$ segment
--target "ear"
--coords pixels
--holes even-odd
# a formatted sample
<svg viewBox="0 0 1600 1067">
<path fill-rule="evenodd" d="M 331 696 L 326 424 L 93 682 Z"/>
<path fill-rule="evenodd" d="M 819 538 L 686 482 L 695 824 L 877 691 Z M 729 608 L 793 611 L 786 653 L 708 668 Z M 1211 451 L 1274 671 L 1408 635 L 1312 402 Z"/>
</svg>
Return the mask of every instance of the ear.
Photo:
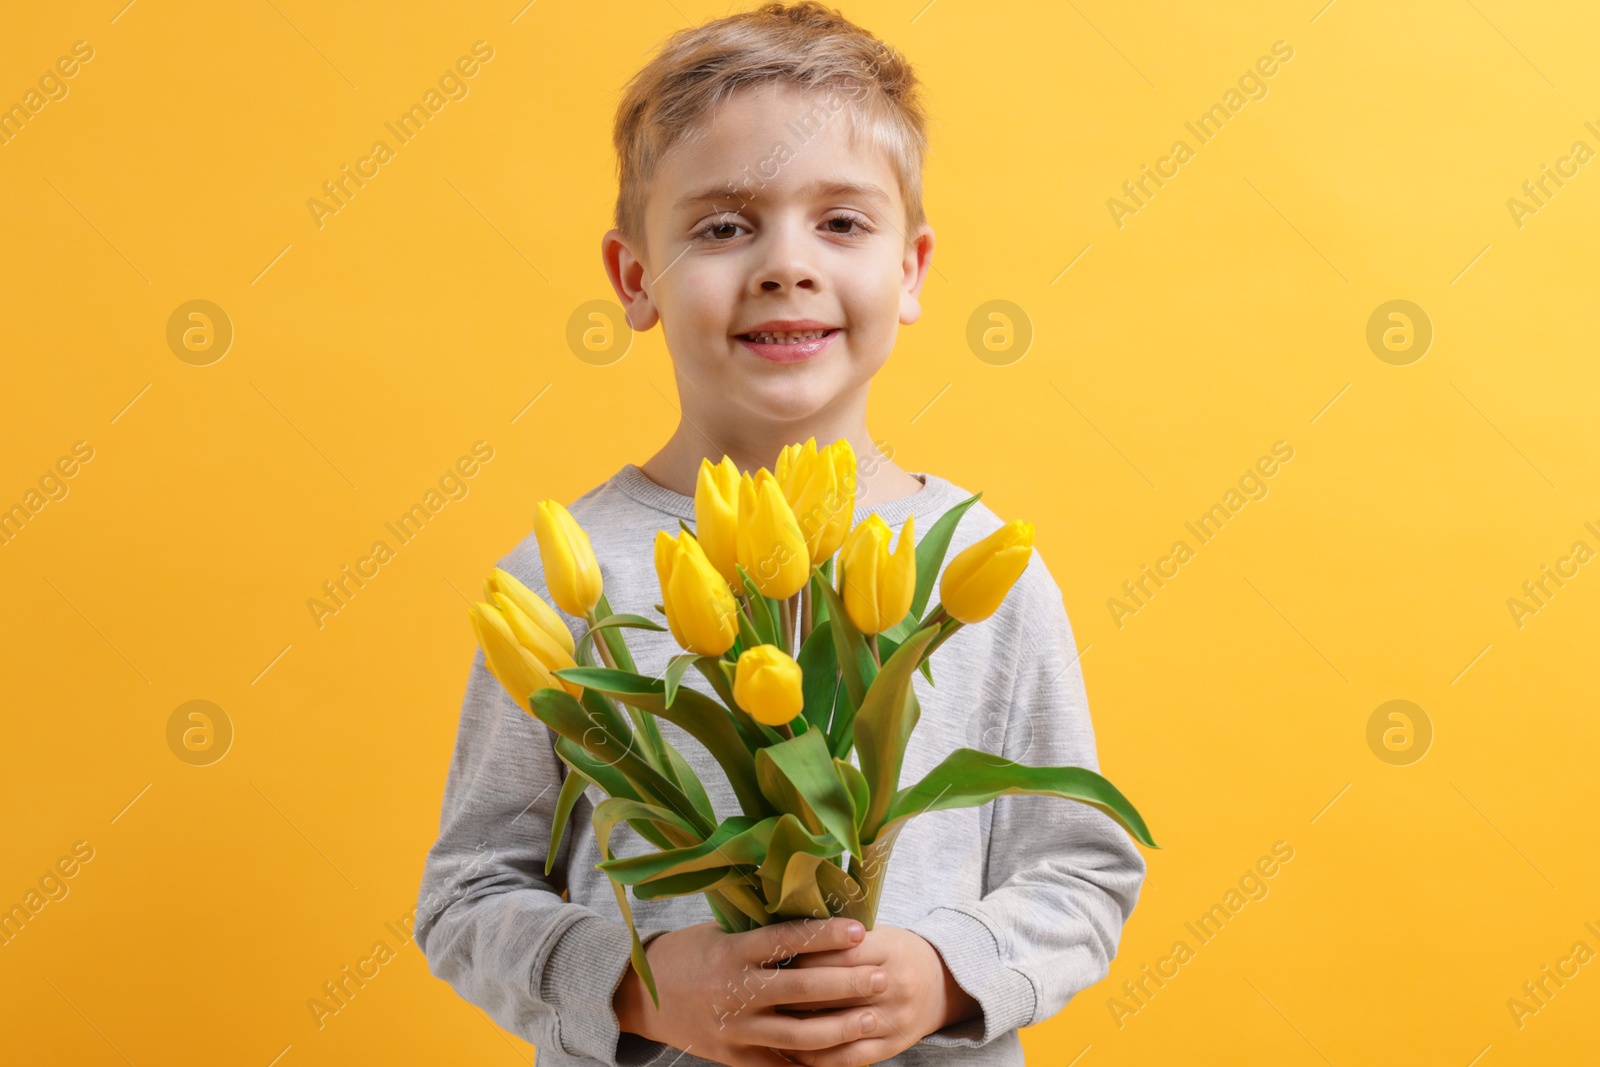
<svg viewBox="0 0 1600 1067">
<path fill-rule="evenodd" d="M 900 303 L 900 324 L 912 325 L 920 318 L 921 306 L 919 299 L 931 262 L 935 239 L 931 226 L 925 223 L 908 241 L 902 263 L 902 289 Z"/>
<path fill-rule="evenodd" d="M 639 332 L 651 328 L 659 319 L 659 313 L 646 286 L 648 271 L 646 263 L 630 241 L 617 229 L 613 228 L 603 235 L 601 253 L 606 273 L 621 304 L 631 329 Z"/>
</svg>

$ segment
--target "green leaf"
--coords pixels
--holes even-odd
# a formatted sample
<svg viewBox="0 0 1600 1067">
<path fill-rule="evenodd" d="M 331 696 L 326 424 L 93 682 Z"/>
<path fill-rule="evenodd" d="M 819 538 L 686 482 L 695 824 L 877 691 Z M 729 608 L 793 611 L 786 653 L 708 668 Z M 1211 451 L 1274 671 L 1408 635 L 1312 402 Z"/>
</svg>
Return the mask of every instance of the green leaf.
<svg viewBox="0 0 1600 1067">
<path fill-rule="evenodd" d="M 814 730 L 760 750 L 755 757 L 756 772 L 762 791 L 778 810 L 798 816 L 809 832 L 816 833 L 827 832 L 853 854 L 860 854 L 860 844 L 852 798 L 835 765 L 821 731 Z"/>
<path fill-rule="evenodd" d="M 592 688 L 621 699 L 630 694 L 664 691 L 663 681 L 630 671 L 599 667 L 570 667 L 559 669 L 553 672 L 555 676 L 588 689 Z"/>
<path fill-rule="evenodd" d="M 547 877 L 551 874 L 568 823 L 574 806 L 583 793 L 588 783 L 587 779 L 575 771 L 569 770 L 563 781 L 552 818 L 550 838 L 544 872 Z"/>
<path fill-rule="evenodd" d="M 828 582 L 824 581 L 819 584 L 824 601 L 829 606 L 829 628 L 835 643 L 836 660 L 848 694 L 852 712 L 859 708 L 878 671 L 864 637 L 848 618 L 838 593 Z M 831 728 L 836 731 L 841 728 L 836 718 Z M 813 568 L 814 579 L 820 568 Z"/>
<path fill-rule="evenodd" d="M 759 821 L 743 816 L 736 816 L 724 821 L 709 837 L 697 844 L 658 852 L 620 858 L 607 858 L 597 866 L 618 884 L 635 884 L 663 877 L 727 866 L 758 865 L 764 860 L 769 839 L 779 820 L 776 816 Z"/>
<path fill-rule="evenodd" d="M 916 546 L 917 585 L 909 614 L 913 619 L 920 618 L 938 578 L 953 534 L 960 520 L 968 509 L 981 498 L 981 491 L 946 511 L 923 536 Z"/>
<path fill-rule="evenodd" d="M 605 642 L 619 668 L 631 671 L 636 669 L 625 639 L 616 626 L 601 628 L 597 626 L 592 629 L 599 629 L 601 637 Z M 611 608 L 606 597 L 602 594 L 596 603 L 595 612 L 597 619 L 604 620 L 616 615 Z"/>
<path fill-rule="evenodd" d="M 828 558 L 814 567 L 813 576 L 817 571 L 821 571 L 821 584 L 831 586 L 835 579 L 837 554 Z M 827 606 L 820 596 L 813 596 L 813 619 L 816 620 L 818 610 L 826 612 Z"/>
<path fill-rule="evenodd" d="M 707 903 L 717 922 L 724 932 L 733 933 L 744 932 L 757 928 L 753 920 L 739 911 L 717 888 L 711 888 L 704 891 Z"/>
<path fill-rule="evenodd" d="M 707 655 L 696 658 L 694 666 L 708 682 L 724 703 L 731 708 L 734 704 L 731 675 L 726 670 L 734 665 L 721 657 Z"/>
<path fill-rule="evenodd" d="M 839 778 L 843 781 L 852 803 L 855 825 L 859 828 L 866 815 L 870 801 L 870 787 L 865 777 L 857 767 L 843 759 L 835 758 L 834 762 Z"/>
<path fill-rule="evenodd" d="M 602 630 L 610 628 L 633 628 L 657 631 L 667 631 L 669 628 L 643 616 L 623 613 L 611 615 L 601 618 L 580 638 L 579 643 L 581 645 L 594 639 Z"/>
<path fill-rule="evenodd" d="M 750 876 L 748 867 L 718 867 L 659 878 L 635 885 L 632 890 L 638 900 L 653 900 L 700 893 L 707 893 L 729 884 L 747 884 Z"/>
<path fill-rule="evenodd" d="M 636 727 L 642 737 L 641 747 L 647 760 L 660 771 L 671 778 L 671 765 L 665 754 L 666 744 L 656 723 L 646 717 L 634 716 Z M 633 672 L 637 669 L 620 628 L 613 626 L 600 629 L 601 638 L 611 652 L 612 660 L 621 670 Z M 611 618 L 614 614 L 606 597 L 602 594 L 596 603 L 595 612 L 598 619 Z M 651 627 L 661 628 L 655 624 L 650 623 Z"/>
<path fill-rule="evenodd" d="M 735 659 L 745 651 L 749 649 L 768 642 L 763 637 L 761 633 L 752 622 L 750 614 L 741 606 L 736 615 L 739 627 L 739 636 L 734 647 Z"/>
<path fill-rule="evenodd" d="M 612 798 L 602 802 L 595 810 L 593 821 L 599 850 L 604 858 L 610 860 L 609 839 L 618 822 L 638 819 L 678 826 L 691 833 L 693 829 L 670 812 L 656 806 L 623 799 Z M 634 967 L 651 994 L 653 1002 L 658 1010 L 660 1004 L 655 982 L 644 948 L 635 928 L 625 889 L 621 883 L 613 881 L 612 886 L 632 939 L 631 958 Z"/>
<path fill-rule="evenodd" d="M 533 714 L 558 734 L 583 748 L 600 761 L 615 766 L 643 795 L 689 818 L 694 811 L 682 789 L 642 758 L 629 739 L 621 738 L 605 721 L 594 716 L 564 689 L 544 688 L 531 693 L 529 704 Z M 711 824 L 707 823 L 704 831 L 709 832 Z"/>
<path fill-rule="evenodd" d="M 867 928 L 871 930 L 873 916 L 866 910 L 867 892 L 849 873 L 831 863 L 823 863 L 818 865 L 814 873 L 820 891 L 832 914 L 862 921 Z"/>
<path fill-rule="evenodd" d="M 871 842 L 882 825 L 896 793 L 906 745 L 921 713 L 912 684 L 913 673 L 924 649 L 939 631 L 931 625 L 908 638 L 885 663 L 854 720 L 854 743 L 860 755 L 860 767 L 870 786 L 870 802 L 861 829 L 862 841 Z"/>
<path fill-rule="evenodd" d="M 593 668 L 564 668 L 555 672 L 559 677 L 612 696 L 650 716 L 659 716 L 685 730 L 710 752 L 722 767 L 744 811 L 758 817 L 770 811 L 756 780 L 753 759 L 728 710 L 696 690 L 681 686 L 671 707 L 666 706 L 664 681 L 627 672 Z"/>
<path fill-rule="evenodd" d="M 805 641 L 797 661 L 802 671 L 804 701 L 802 715 L 808 724 L 825 731 L 829 728 L 838 682 L 837 653 L 830 627 L 814 628 Z"/>
<path fill-rule="evenodd" d="M 784 740 L 776 730 L 759 722 L 738 706 L 733 694 L 733 686 L 736 675 L 736 663 L 720 659 L 716 665 L 724 680 L 724 688 L 719 688 L 740 732 L 748 741 L 752 754 L 757 748 Z"/>
<path fill-rule="evenodd" d="M 930 811 L 978 806 L 1000 796 L 1018 794 L 1053 796 L 1089 804 L 1113 818 L 1135 839 L 1150 848 L 1157 848 L 1141 815 L 1111 782 L 1092 770 L 1078 767 L 1027 766 L 979 750 L 963 748 L 954 751 L 919 782 L 899 792 L 889 810 L 885 831 L 896 822 Z"/>
<path fill-rule="evenodd" d="M 708 824 L 716 824 L 717 817 L 712 804 L 697 774 L 676 749 L 669 744 L 666 750 L 677 780 L 696 811 L 700 813 Z"/>
<path fill-rule="evenodd" d="M 696 660 L 695 666 L 713 687 L 732 716 L 741 738 L 752 755 L 764 742 L 755 722 L 749 715 L 738 708 L 733 695 L 732 682 L 732 664 L 722 658 L 707 655 Z"/>
<path fill-rule="evenodd" d="M 643 799 L 624 775 L 614 767 L 596 759 L 580 746 L 566 738 L 557 736 L 555 743 L 556 753 L 572 771 L 598 787 L 610 797 L 635 800 Z M 629 824 L 645 838 L 660 848 L 678 847 L 653 824 L 635 820 Z"/>
<path fill-rule="evenodd" d="M 584 688 L 579 699 L 592 721 L 616 736 L 625 747 L 634 748 L 635 744 L 632 727 L 628 718 L 612 700 L 598 690 Z"/>
<path fill-rule="evenodd" d="M 686 669 L 700 658 L 698 654 L 687 653 L 674 656 L 670 661 L 663 677 L 665 685 L 665 702 L 667 706 L 671 706 L 683 674 Z"/>
<path fill-rule="evenodd" d="M 916 628 L 914 615 L 908 614 L 906 618 L 889 630 L 883 632 L 878 635 L 878 647 L 881 660 L 887 661 L 893 653 Z M 931 651 L 922 660 L 918 668 L 932 686 L 933 682 L 931 670 Z"/>
<path fill-rule="evenodd" d="M 845 758 L 853 747 L 853 711 L 850 706 L 843 679 L 838 678 L 833 715 L 830 727 L 830 749 L 836 757 Z"/>
<path fill-rule="evenodd" d="M 565 737 L 557 736 L 555 743 L 555 752 L 569 767 L 595 784 L 610 796 L 642 801 L 644 799 L 624 775 L 613 766 L 597 759 L 580 745 Z"/>
<path fill-rule="evenodd" d="M 747 596 L 749 609 L 748 620 L 752 625 L 758 638 L 755 642 L 746 637 L 746 647 L 755 644 L 778 644 L 778 623 L 773 614 L 770 600 L 761 593 L 754 580 L 742 564 L 736 564 L 736 570 Z M 745 627 L 741 622 L 741 634 Z"/>
<path fill-rule="evenodd" d="M 759 872 L 768 903 L 767 911 L 782 919 L 827 918 L 830 914 L 818 885 L 817 873 L 819 866 L 832 866 L 827 859 L 840 853 L 840 845 L 834 838 L 811 834 L 793 814 L 786 814 L 779 819 L 770 838 L 765 859 Z"/>
</svg>

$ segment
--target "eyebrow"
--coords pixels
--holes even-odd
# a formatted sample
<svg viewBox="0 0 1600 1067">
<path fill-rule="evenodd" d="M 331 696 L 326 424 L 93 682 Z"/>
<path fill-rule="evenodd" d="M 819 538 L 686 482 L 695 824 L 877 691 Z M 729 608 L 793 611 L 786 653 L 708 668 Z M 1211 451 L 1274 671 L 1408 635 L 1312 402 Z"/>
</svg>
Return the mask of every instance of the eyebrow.
<svg viewBox="0 0 1600 1067">
<path fill-rule="evenodd" d="M 869 182 L 858 182 L 817 179 L 795 190 L 800 197 L 820 197 L 853 196 L 877 201 L 886 207 L 891 201 L 889 195 L 877 185 Z M 680 210 L 704 203 L 740 199 L 736 190 L 728 187 L 734 183 L 729 182 L 719 187 L 708 187 L 699 192 L 687 195 L 676 202 L 674 210 Z"/>
</svg>

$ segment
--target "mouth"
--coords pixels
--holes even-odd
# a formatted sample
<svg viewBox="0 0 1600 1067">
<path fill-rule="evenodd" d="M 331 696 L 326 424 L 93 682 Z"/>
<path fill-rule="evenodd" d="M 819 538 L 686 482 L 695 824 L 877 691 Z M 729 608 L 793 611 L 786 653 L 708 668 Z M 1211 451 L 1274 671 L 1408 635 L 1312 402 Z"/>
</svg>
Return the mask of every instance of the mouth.
<svg viewBox="0 0 1600 1067">
<path fill-rule="evenodd" d="M 810 359 L 821 353 L 841 331 L 837 328 L 791 331 L 761 331 L 735 335 L 742 345 L 759 357 L 772 362 L 796 362 Z"/>
</svg>

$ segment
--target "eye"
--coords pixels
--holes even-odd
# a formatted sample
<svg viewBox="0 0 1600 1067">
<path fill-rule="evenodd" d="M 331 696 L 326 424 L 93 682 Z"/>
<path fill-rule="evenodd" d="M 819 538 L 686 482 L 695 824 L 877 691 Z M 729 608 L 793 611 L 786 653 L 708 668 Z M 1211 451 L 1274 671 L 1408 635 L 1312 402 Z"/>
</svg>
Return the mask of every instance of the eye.
<svg viewBox="0 0 1600 1067">
<path fill-rule="evenodd" d="M 732 240 L 735 235 L 730 234 L 720 237 L 712 235 L 716 232 L 728 229 L 744 229 L 741 225 L 733 220 L 731 216 L 726 214 L 716 218 L 692 234 L 693 238 L 708 239 L 716 243 L 725 243 Z"/>
<path fill-rule="evenodd" d="M 845 229 L 830 229 L 829 233 L 850 237 L 865 237 L 875 232 L 868 224 L 865 218 L 854 213 L 844 212 L 826 219 L 824 225 L 831 226 L 836 223 L 846 223 Z M 857 228 L 853 231 L 849 228 L 852 224 Z"/>
</svg>

